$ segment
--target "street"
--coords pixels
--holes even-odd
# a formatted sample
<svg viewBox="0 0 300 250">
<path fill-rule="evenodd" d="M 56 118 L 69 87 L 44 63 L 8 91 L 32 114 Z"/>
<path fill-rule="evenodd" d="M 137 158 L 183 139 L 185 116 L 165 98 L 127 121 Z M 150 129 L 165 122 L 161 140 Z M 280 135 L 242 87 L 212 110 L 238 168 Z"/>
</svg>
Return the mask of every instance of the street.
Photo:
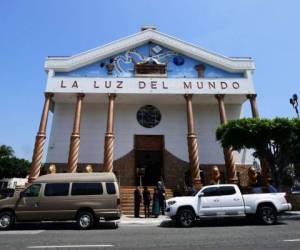
<svg viewBox="0 0 300 250">
<path fill-rule="evenodd" d="M 144 224 L 140 225 L 132 224 L 122 224 L 122 222 L 116 230 L 114 223 L 105 223 L 90 231 L 80 231 L 75 229 L 73 223 L 63 223 L 59 222 L 53 223 L 17 224 L 15 228 L 11 231 L 0 232 L 1 249 L 106 249 L 267 249 L 300 249 L 299 218 L 285 218 L 279 220 L 277 225 L 271 226 L 265 226 L 250 222 L 245 219 L 220 219 L 216 221 L 207 221 L 197 222 L 195 226 L 191 228 L 178 228 L 173 222 L 166 220 L 162 222 L 160 226 L 153 224 Z M 139 219 L 142 221 L 147 219 Z"/>
</svg>

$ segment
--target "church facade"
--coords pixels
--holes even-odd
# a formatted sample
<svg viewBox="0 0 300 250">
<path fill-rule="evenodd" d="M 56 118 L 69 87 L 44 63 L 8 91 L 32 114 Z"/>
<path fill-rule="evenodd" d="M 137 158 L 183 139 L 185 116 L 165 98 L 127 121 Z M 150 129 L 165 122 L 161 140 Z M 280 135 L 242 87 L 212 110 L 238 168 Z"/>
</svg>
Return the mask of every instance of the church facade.
<svg viewBox="0 0 300 250">
<path fill-rule="evenodd" d="M 97 48 L 70 57 L 47 57 L 45 64 L 45 69 L 48 75 L 45 94 L 45 101 L 39 130 L 37 134 L 29 181 L 34 180 L 39 174 L 43 153 L 47 154 L 46 165 L 54 164 L 58 172 L 85 172 L 88 166 L 93 171 L 114 171 L 121 186 L 131 186 L 139 184 L 154 185 L 161 179 L 169 187 L 192 184 L 199 187 L 204 184 L 209 184 L 213 165 L 219 167 L 223 182 L 242 183 L 246 168 L 254 162 L 249 151 L 234 152 L 229 148 L 223 149 L 215 138 L 215 128 L 231 119 L 237 119 L 243 116 L 242 104 L 249 100 L 253 116 L 257 118 L 256 96 L 252 78 L 255 68 L 253 60 L 249 58 L 225 57 L 159 32 L 154 27 L 144 27 L 138 33 Z M 44 149 L 48 116 L 49 112 L 53 113 L 48 149 Z"/>
</svg>

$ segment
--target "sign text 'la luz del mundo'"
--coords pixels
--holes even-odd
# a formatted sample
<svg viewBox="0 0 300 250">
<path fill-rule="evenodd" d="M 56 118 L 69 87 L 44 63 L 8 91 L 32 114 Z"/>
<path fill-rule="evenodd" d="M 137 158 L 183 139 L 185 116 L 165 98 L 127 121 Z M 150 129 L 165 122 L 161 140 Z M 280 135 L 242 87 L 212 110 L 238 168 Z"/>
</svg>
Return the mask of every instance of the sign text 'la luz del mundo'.
<svg viewBox="0 0 300 250">
<path fill-rule="evenodd" d="M 191 93 L 211 94 L 218 93 L 234 93 L 238 94 L 255 92 L 254 91 L 251 84 L 249 84 L 248 79 L 203 79 L 169 78 L 100 78 L 66 78 L 55 77 L 48 79 L 47 91 L 52 92 L 65 92 L 70 93 L 74 92 L 97 93 L 107 93 L 111 92 L 118 93 L 135 93 L 139 94 L 156 93 L 171 93 L 169 94 Z"/>
</svg>

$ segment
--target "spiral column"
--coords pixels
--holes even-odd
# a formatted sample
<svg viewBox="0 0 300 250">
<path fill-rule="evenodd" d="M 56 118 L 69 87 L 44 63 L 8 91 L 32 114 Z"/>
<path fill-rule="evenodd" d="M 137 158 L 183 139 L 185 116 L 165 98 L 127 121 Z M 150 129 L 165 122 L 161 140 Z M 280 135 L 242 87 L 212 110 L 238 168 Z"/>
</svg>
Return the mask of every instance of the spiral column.
<svg viewBox="0 0 300 250">
<path fill-rule="evenodd" d="M 261 168 L 262 183 L 264 188 L 267 189 L 268 189 L 269 181 L 270 177 L 269 176 L 269 166 L 268 162 L 266 158 L 260 157 L 259 160 L 260 160 Z M 257 95 L 255 94 L 250 94 L 246 96 L 247 98 L 248 99 L 249 99 L 251 107 L 252 115 L 253 118 L 259 118 L 259 114 L 256 101 Z"/>
<path fill-rule="evenodd" d="M 259 114 L 257 106 L 256 99 L 257 95 L 255 94 L 248 94 L 250 95 L 245 96 L 249 99 L 251 107 L 252 115 L 253 118 L 259 118 Z"/>
<path fill-rule="evenodd" d="M 108 97 L 109 101 L 107 119 L 107 126 L 104 143 L 104 162 L 103 171 L 106 172 L 112 172 L 113 170 L 113 160 L 114 140 L 113 128 L 114 124 L 114 107 L 116 95 L 114 94 L 109 94 Z"/>
<path fill-rule="evenodd" d="M 199 159 L 198 152 L 197 137 L 195 132 L 194 119 L 192 105 L 192 95 L 186 94 L 184 97 L 186 101 L 187 117 L 187 123 L 188 131 L 187 138 L 188 146 L 189 160 L 191 176 L 193 184 L 193 187 L 198 191 L 201 187 L 201 181 L 200 172 Z"/>
<path fill-rule="evenodd" d="M 83 93 L 79 93 L 78 95 L 77 93 L 77 100 L 73 125 L 73 130 L 70 139 L 70 143 L 68 161 L 68 172 L 71 173 L 75 173 L 77 169 L 78 158 L 79 154 L 80 142 L 80 133 L 81 113 L 83 99 L 85 95 Z"/>
<path fill-rule="evenodd" d="M 50 106 L 51 98 L 53 97 L 53 93 L 45 93 L 45 98 L 43 110 L 41 119 L 38 132 L 36 136 L 35 144 L 32 159 L 28 181 L 30 183 L 36 179 L 39 176 L 40 172 L 41 163 L 43 155 L 44 146 L 46 137 L 46 130 L 48 117 Z"/>
<path fill-rule="evenodd" d="M 223 150 L 225 163 L 227 175 L 227 179 L 228 183 L 237 183 L 238 181 L 236 173 L 236 168 L 235 164 L 234 157 L 232 150 L 230 147 L 224 147 Z M 225 108 L 224 99 L 225 95 L 221 94 L 215 95 L 215 96 L 218 102 L 220 119 L 221 124 L 226 124 L 227 122 L 227 117 Z"/>
</svg>

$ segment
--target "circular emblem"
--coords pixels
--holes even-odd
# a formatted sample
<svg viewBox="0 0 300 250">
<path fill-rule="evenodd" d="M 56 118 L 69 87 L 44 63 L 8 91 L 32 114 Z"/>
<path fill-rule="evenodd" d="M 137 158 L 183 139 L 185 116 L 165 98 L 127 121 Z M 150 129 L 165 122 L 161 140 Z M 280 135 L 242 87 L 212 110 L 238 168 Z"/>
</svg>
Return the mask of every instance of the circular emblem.
<svg viewBox="0 0 300 250">
<path fill-rule="evenodd" d="M 146 128 L 152 128 L 158 125 L 161 120 L 161 114 L 159 110 L 155 107 L 151 105 L 145 105 L 138 110 L 137 115 L 137 119 L 140 125 Z"/>
<path fill-rule="evenodd" d="M 175 56 L 173 59 L 173 63 L 178 66 L 180 66 L 184 64 L 184 58 L 181 56 Z"/>
</svg>

